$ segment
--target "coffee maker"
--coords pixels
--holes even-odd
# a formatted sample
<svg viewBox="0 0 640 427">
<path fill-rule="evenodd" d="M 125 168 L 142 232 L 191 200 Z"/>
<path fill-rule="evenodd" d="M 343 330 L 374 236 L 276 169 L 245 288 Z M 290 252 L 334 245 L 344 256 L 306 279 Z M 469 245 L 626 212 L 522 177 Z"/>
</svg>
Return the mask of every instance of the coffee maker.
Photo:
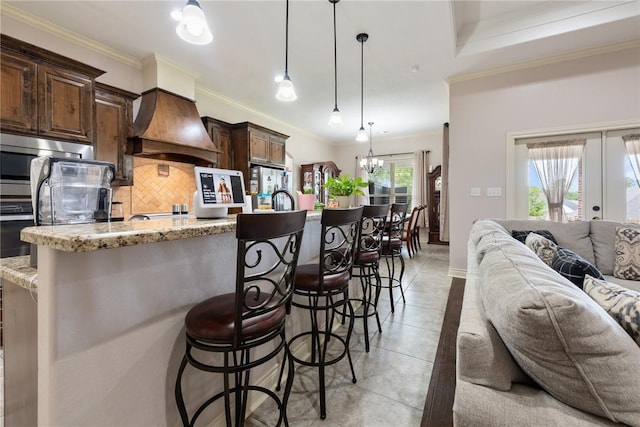
<svg viewBox="0 0 640 427">
<path fill-rule="evenodd" d="M 114 164 L 109 162 L 66 158 L 57 158 L 45 156 L 33 159 L 31 163 L 31 188 L 35 225 L 76 224 L 109 221 L 111 213 L 111 202 L 112 194 L 111 183 L 115 174 Z"/>
</svg>

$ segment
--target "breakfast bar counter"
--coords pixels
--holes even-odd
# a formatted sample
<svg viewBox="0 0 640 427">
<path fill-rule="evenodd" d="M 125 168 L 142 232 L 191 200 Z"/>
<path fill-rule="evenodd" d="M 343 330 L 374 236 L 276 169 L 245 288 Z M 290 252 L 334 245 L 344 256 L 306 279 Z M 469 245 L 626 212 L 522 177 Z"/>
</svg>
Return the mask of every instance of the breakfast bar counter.
<svg viewBox="0 0 640 427">
<path fill-rule="evenodd" d="M 174 385 L 179 363 L 184 351 L 184 316 L 193 305 L 211 296 L 230 292 L 234 289 L 236 252 L 235 215 L 223 219 L 203 220 L 187 217 L 91 224 L 30 227 L 22 231 L 21 238 L 38 246 L 38 272 L 29 266 L 28 257 L 3 260 L 0 271 L 7 297 L 4 308 L 11 318 L 5 320 L 5 425 L 176 425 L 180 423 L 174 400 Z M 213 388 L 222 388 L 222 379 L 219 375 L 185 371 L 184 381 L 189 383 L 187 401 L 196 403 Z M 303 263 L 317 257 L 320 241 L 320 212 L 308 212 L 299 261 Z M 252 371 L 252 381 L 270 384 L 277 366 L 268 366 Z M 294 311 L 288 319 L 288 332 L 296 333 L 303 329 L 308 317 Z M 220 421 L 221 407 L 213 406 L 203 416 L 211 426 Z"/>
</svg>

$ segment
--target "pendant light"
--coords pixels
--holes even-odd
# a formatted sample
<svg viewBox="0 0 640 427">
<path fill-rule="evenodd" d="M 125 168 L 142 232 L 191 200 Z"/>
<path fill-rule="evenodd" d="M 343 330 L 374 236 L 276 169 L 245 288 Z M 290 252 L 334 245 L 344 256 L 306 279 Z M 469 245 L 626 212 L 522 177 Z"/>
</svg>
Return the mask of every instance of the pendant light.
<svg viewBox="0 0 640 427">
<path fill-rule="evenodd" d="M 368 124 L 370 128 L 369 133 L 370 150 L 365 158 L 361 159 L 360 164 L 361 168 L 365 170 L 370 174 L 372 174 L 383 167 L 383 160 L 375 158 L 373 153 L 372 146 L 372 130 L 373 122 L 369 122 Z"/>
<path fill-rule="evenodd" d="M 284 75 L 282 79 L 279 84 L 278 90 L 276 94 L 276 98 L 280 101 L 287 102 L 291 102 L 296 100 L 297 98 L 293 84 L 288 74 L 288 42 L 289 20 L 289 0 L 286 0 L 286 21 L 285 44 L 285 68 Z"/>
<path fill-rule="evenodd" d="M 343 123 L 342 119 L 337 103 L 337 46 L 336 23 L 336 4 L 341 0 L 329 0 L 329 2 L 333 4 L 333 23 L 334 45 L 334 108 L 329 121 L 329 125 L 336 126 L 341 126 Z"/>
<path fill-rule="evenodd" d="M 213 36 L 207 23 L 205 15 L 197 0 L 189 0 L 182 10 L 174 12 L 170 15 L 180 22 L 176 28 L 176 33 L 180 38 L 189 43 L 199 45 L 205 45 L 212 42 Z"/>
<path fill-rule="evenodd" d="M 364 42 L 368 40 L 368 34 L 364 33 L 361 33 L 356 36 L 357 41 L 361 43 L 361 124 L 360 128 L 356 137 L 356 142 L 366 142 L 368 139 L 367 134 L 364 128 L 363 123 L 363 48 Z"/>
</svg>

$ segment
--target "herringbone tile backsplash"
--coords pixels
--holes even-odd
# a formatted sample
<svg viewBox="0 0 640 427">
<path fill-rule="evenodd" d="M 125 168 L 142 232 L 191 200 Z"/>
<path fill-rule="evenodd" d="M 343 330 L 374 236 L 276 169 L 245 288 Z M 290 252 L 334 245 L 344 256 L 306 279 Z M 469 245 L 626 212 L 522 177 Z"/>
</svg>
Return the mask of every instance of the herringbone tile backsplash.
<svg viewBox="0 0 640 427">
<path fill-rule="evenodd" d="M 191 212 L 193 194 L 196 190 L 193 168 L 194 166 L 190 164 L 134 157 L 134 185 L 130 187 L 121 187 L 116 190 L 114 200 L 123 202 L 123 210 L 126 217 L 136 214 L 157 213 L 171 213 L 173 204 L 187 203 Z M 159 173 L 159 164 L 165 170 L 168 165 L 168 176 Z"/>
</svg>

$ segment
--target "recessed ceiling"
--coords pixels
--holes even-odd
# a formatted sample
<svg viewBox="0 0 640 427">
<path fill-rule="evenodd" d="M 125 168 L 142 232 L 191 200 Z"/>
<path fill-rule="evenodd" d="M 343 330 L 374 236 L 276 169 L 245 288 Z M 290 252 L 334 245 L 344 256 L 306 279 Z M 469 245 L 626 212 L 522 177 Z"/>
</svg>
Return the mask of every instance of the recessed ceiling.
<svg viewBox="0 0 640 427">
<path fill-rule="evenodd" d="M 353 143 L 360 124 L 360 46 L 355 37 L 360 32 L 369 33 L 369 39 L 364 45 L 364 123 L 375 121 L 377 130 L 388 132 L 388 137 L 437 132 L 448 119 L 448 77 L 557 56 L 581 50 L 640 39 L 640 5 L 638 1 L 387 1 L 342 0 L 337 5 L 338 65 L 338 104 L 345 122 L 339 129 L 327 125 L 333 106 L 333 5 L 327 0 L 290 1 L 289 72 L 299 98 L 294 103 L 281 103 L 274 98 L 277 86 L 273 78 L 284 71 L 285 1 L 214 1 L 200 0 L 214 36 L 214 42 L 205 46 L 188 45 L 177 37 L 171 11 L 184 5 L 187 1 L 3 1 L 3 13 L 32 15 L 140 60 L 154 53 L 167 58 L 198 75 L 197 84 L 226 98 L 337 144 Z"/>
</svg>

